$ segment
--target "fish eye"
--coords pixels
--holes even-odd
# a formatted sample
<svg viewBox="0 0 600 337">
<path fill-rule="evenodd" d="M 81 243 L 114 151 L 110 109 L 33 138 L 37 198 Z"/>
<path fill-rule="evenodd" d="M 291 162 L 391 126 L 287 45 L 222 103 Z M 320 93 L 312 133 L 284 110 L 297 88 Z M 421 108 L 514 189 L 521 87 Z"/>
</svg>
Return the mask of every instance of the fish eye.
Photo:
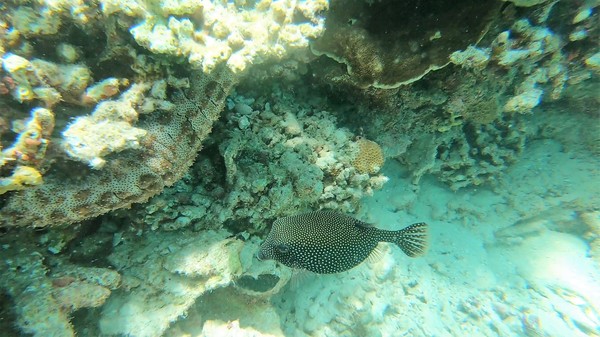
<svg viewBox="0 0 600 337">
<path fill-rule="evenodd" d="M 288 253 L 290 250 L 290 246 L 285 244 L 280 244 L 275 247 L 278 252 L 284 254 Z"/>
</svg>

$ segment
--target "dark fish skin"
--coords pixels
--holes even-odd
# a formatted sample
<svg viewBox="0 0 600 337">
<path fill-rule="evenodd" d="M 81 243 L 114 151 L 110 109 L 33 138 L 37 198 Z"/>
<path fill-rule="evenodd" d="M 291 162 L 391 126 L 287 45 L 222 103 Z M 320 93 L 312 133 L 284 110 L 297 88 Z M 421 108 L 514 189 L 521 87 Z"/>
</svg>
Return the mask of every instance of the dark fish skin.
<svg viewBox="0 0 600 337">
<path fill-rule="evenodd" d="M 414 257 L 423 255 L 427 251 L 428 235 L 427 223 L 417 223 L 397 231 L 387 231 L 373 227 L 369 224 L 343 214 L 331 211 L 318 211 L 281 218 L 274 222 L 270 233 L 261 246 L 257 256 L 259 260 L 273 259 L 289 267 L 308 270 L 320 274 L 327 274 L 336 273 L 348 270 L 363 262 L 376 248 L 379 242 L 391 242 L 399 246 L 406 255 Z"/>
</svg>

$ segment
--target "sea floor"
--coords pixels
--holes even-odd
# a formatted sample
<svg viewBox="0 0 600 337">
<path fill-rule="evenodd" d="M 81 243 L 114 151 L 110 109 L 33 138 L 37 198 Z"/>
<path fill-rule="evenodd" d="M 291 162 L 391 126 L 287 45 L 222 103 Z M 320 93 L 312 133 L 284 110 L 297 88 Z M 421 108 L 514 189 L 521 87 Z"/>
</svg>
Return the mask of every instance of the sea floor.
<svg viewBox="0 0 600 337">
<path fill-rule="evenodd" d="M 338 275 L 306 275 L 286 287 L 273 301 L 280 320 L 280 326 L 286 336 L 544 336 L 560 337 L 600 336 L 600 237 L 600 211 L 599 159 L 585 151 L 567 150 L 558 142 L 551 140 L 538 140 L 531 143 L 521 157 L 493 187 L 465 189 L 455 193 L 432 178 L 424 178 L 417 187 L 409 183 L 410 179 L 400 163 L 392 161 L 385 165 L 384 172 L 390 179 L 383 189 L 364 201 L 360 217 L 384 229 L 399 229 L 414 222 L 427 221 L 431 228 L 430 250 L 425 257 L 413 259 L 407 257 L 396 247 L 385 244 L 381 258 Z"/>
<path fill-rule="evenodd" d="M 432 176 L 426 176 L 415 186 L 409 172 L 399 161 L 389 160 L 382 169 L 389 181 L 371 197 L 365 198 L 358 217 L 383 229 L 396 230 L 417 222 L 427 222 L 431 230 L 430 248 L 425 257 L 409 258 L 392 244 L 381 244 L 381 256 L 346 272 L 332 275 L 297 273 L 279 293 L 270 298 L 241 296 L 233 287 L 218 288 L 202 296 L 162 334 L 171 337 L 251 337 L 355 337 L 359 336 L 386 337 L 524 336 L 537 337 L 571 337 L 600 336 L 600 178 L 600 159 L 582 146 L 565 145 L 553 139 L 538 139 L 530 142 L 518 160 L 492 185 L 453 191 Z M 77 335 L 99 335 L 96 319 L 87 317 Z"/>
<path fill-rule="evenodd" d="M 336 336 L 409 337 L 499 336 L 568 337 L 600 336 L 600 178 L 600 159 L 583 146 L 565 145 L 551 138 L 530 141 L 518 160 L 495 183 L 485 186 L 453 191 L 432 176 L 426 176 L 415 186 L 409 172 L 399 161 L 389 160 L 382 169 L 389 181 L 371 197 L 365 198 L 358 217 L 380 228 L 391 230 L 402 228 L 415 222 L 427 222 L 431 230 L 430 249 L 425 257 L 409 258 L 392 244 L 382 244 L 380 257 L 370 260 L 347 272 L 331 275 L 297 273 L 279 293 L 270 298 L 243 297 L 232 287 L 219 288 L 205 294 L 162 335 L 172 337 L 228 336 L 279 337 L 332 337 Z"/>
</svg>

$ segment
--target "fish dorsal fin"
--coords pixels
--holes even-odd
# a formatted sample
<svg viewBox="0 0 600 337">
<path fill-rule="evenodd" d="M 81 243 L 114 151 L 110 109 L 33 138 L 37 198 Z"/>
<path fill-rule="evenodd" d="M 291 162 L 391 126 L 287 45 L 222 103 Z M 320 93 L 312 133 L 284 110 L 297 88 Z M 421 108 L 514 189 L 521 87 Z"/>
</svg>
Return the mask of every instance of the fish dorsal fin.
<svg viewBox="0 0 600 337">
<path fill-rule="evenodd" d="M 354 218 L 354 225 L 360 228 L 370 228 L 374 227 L 374 225 L 370 223 L 365 222 L 355 219 Z"/>
<path fill-rule="evenodd" d="M 383 258 L 384 251 L 384 247 L 383 247 L 380 242 L 370 253 L 365 260 L 369 263 L 375 263 L 379 261 Z"/>
</svg>

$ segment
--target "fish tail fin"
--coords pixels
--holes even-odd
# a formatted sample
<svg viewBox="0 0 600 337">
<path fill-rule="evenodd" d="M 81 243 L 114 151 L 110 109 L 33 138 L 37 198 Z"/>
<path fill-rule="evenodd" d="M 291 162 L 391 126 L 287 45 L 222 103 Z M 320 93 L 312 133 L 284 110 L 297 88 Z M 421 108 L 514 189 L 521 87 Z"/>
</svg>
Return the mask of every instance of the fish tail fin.
<svg viewBox="0 0 600 337">
<path fill-rule="evenodd" d="M 429 235 L 428 230 L 428 225 L 422 222 L 420 223 L 416 223 L 396 232 L 396 236 L 394 241 L 401 249 L 404 253 L 410 257 L 416 257 L 424 255 L 428 248 Z"/>
</svg>

